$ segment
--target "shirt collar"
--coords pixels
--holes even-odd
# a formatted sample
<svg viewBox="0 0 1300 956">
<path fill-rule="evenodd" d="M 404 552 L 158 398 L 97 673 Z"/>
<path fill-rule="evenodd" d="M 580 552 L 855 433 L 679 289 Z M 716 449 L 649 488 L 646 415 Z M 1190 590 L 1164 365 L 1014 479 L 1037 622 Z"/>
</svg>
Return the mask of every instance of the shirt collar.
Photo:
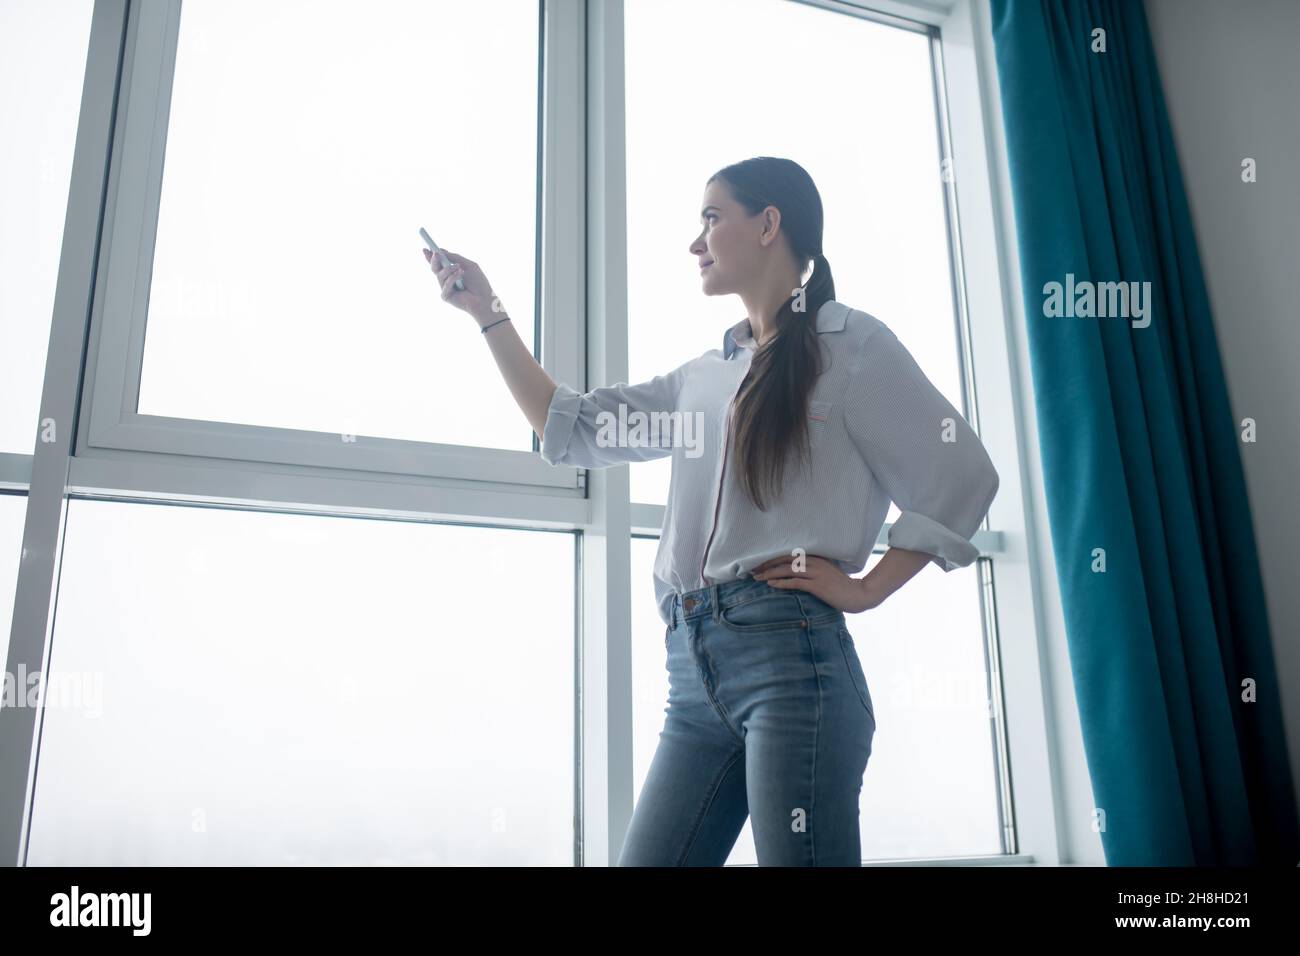
<svg viewBox="0 0 1300 956">
<path fill-rule="evenodd" d="M 819 334 L 827 332 L 838 332 L 844 329 L 849 308 L 834 300 L 828 300 L 819 310 L 816 322 L 816 332 Z M 723 353 L 725 359 L 729 359 L 738 347 L 751 348 L 754 343 L 749 319 L 746 317 L 727 329 L 724 335 Z"/>
</svg>

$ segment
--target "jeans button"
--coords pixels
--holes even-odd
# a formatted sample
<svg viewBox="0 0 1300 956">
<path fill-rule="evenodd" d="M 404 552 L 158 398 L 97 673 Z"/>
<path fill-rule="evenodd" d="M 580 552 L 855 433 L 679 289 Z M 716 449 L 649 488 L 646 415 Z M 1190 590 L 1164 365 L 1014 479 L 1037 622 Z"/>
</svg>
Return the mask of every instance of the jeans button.
<svg viewBox="0 0 1300 956">
<path fill-rule="evenodd" d="M 685 608 L 689 611 L 695 607 L 698 602 L 698 600 L 694 598 L 687 598 L 684 603 Z"/>
</svg>

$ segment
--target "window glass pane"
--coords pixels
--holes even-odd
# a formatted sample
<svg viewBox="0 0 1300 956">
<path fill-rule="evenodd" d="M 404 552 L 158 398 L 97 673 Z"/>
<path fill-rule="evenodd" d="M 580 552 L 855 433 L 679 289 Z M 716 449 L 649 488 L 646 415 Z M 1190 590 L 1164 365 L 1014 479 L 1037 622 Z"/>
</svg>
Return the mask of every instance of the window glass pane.
<svg viewBox="0 0 1300 956">
<path fill-rule="evenodd" d="M 0 452 L 33 453 L 60 256 L 93 6 L 92 0 L 5 0 L 0 5 L 0 123 L 7 147 L 0 151 L 0 307 Z"/>
<path fill-rule="evenodd" d="M 363 16 L 351 0 L 186 0 L 182 11 L 138 409 L 140 413 L 530 451 L 533 438 L 471 317 L 443 302 L 422 253 L 421 226 L 439 243 L 480 263 L 529 347 L 533 345 L 537 128 L 538 0 L 384 0 L 367 4 Z"/>
<path fill-rule="evenodd" d="M 78 500 L 70 502 L 50 678 L 68 691 L 45 713 L 30 848 L 31 865 L 342 865 L 347 864 L 572 865 L 574 840 L 574 536 L 564 534 Z"/>
<path fill-rule="evenodd" d="M 4 660 L 7 660 L 7 649 L 12 627 L 12 616 L 19 563 L 21 554 L 27 499 L 26 495 L 0 493 L 0 627 L 4 628 L 0 640 L 0 646 L 4 651 Z"/>
<path fill-rule="evenodd" d="M 924 571 L 875 609 L 845 616 L 870 689 L 877 727 L 859 806 L 863 860 L 945 857 L 1002 853 L 997 807 L 998 791 L 975 565 L 943 575 Z M 651 579 L 657 538 L 632 539 L 634 723 L 634 792 L 639 796 L 664 724 L 668 692 L 663 626 L 655 607 Z M 750 821 L 746 822 L 727 863 L 757 865 Z M 882 555 L 872 554 L 866 570 L 874 568 Z"/>
<path fill-rule="evenodd" d="M 861 800 L 862 840 L 864 859 L 950 857 L 1001 853 L 997 773 L 979 593 L 978 563 L 945 574 L 927 567 L 875 609 L 845 616 L 870 688 L 877 727 Z M 872 554 L 863 573 L 871 572 L 883 555 Z"/>
<path fill-rule="evenodd" d="M 821 194 L 825 218 L 824 249 L 832 269 L 838 300 L 879 317 L 896 332 L 937 386 L 962 409 L 940 160 L 928 38 L 916 33 L 785 0 L 666 0 L 626 3 L 629 380 L 644 381 L 721 344 L 724 330 L 747 315 L 739 296 L 703 296 L 697 258 L 688 248 L 701 231 L 700 212 L 707 178 L 726 165 L 758 155 L 789 157 L 809 171 Z M 631 468 L 631 491 L 635 501 L 665 503 L 670 469 L 667 458 Z M 752 50 L 780 49 L 784 82 L 752 81 Z M 708 82 L 701 84 L 699 72 L 679 67 L 706 56 Z M 675 147 L 664 149 L 667 130 Z"/>
</svg>

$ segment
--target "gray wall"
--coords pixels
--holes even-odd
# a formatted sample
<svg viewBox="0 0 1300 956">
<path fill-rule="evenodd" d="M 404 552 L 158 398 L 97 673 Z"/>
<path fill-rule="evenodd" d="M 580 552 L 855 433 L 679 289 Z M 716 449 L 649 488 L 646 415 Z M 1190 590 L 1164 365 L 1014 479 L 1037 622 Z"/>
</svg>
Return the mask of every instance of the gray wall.
<svg viewBox="0 0 1300 956">
<path fill-rule="evenodd" d="M 1241 445 L 1281 684 L 1293 775 L 1300 776 L 1300 680 L 1300 500 L 1300 295 L 1300 3 L 1295 0 L 1144 0 L 1195 227 L 1235 419 L 1254 418 L 1257 424 L 1257 443 Z M 1240 163 L 1245 156 L 1256 160 L 1258 182 L 1242 184 Z"/>
</svg>

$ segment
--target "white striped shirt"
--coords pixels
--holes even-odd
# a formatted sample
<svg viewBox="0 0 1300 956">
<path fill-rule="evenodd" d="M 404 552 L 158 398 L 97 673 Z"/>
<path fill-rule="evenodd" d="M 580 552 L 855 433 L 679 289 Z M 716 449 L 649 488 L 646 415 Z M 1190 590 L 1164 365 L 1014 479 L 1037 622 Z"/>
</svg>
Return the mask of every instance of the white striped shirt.
<svg viewBox="0 0 1300 956">
<path fill-rule="evenodd" d="M 736 475 L 734 433 L 728 414 L 756 347 L 748 317 L 725 331 L 722 349 L 713 349 L 648 382 L 598 387 L 584 394 L 560 383 L 549 405 L 540 452 L 545 462 L 595 468 L 672 456 L 670 488 L 654 570 L 655 595 L 662 619 L 670 625 L 672 595 L 749 576 L 755 566 L 798 549 L 832 560 L 848 575 L 863 570 L 893 500 L 901 511 L 888 536 L 888 545 L 928 553 L 944 572 L 973 563 L 979 551 L 971 542 L 999 487 L 999 476 L 978 436 L 952 404 L 933 385 L 889 327 L 871 315 L 830 300 L 818 312 L 816 326 L 825 369 L 812 388 L 808 413 L 811 469 L 795 455 L 788 459 L 780 498 L 766 500 L 767 512 L 757 510 L 743 491 Z M 655 443 L 637 442 L 635 432 L 617 423 L 668 417 L 679 412 Z"/>
</svg>

